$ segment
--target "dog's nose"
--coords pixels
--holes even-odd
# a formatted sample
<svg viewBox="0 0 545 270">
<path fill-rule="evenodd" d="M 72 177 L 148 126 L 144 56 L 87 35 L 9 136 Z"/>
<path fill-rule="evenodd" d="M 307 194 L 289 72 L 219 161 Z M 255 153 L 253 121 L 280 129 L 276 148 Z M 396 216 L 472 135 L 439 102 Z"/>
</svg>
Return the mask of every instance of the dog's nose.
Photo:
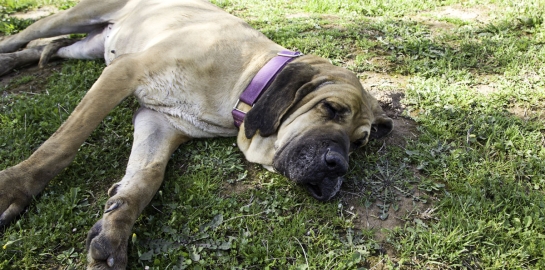
<svg viewBox="0 0 545 270">
<path fill-rule="evenodd" d="M 330 171 L 334 171 L 343 174 L 348 170 L 348 162 L 347 160 L 341 152 L 334 148 L 327 148 L 327 149 L 324 155 L 324 160 L 325 164 Z"/>
</svg>

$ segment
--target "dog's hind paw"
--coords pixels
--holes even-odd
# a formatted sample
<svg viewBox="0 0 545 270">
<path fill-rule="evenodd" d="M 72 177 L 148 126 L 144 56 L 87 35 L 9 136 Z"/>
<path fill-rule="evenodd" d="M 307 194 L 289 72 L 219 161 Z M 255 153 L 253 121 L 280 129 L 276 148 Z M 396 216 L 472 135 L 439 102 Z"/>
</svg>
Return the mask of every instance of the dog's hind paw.
<svg viewBox="0 0 545 270">
<path fill-rule="evenodd" d="M 16 63 L 17 59 L 14 53 L 6 53 L 4 54 L 0 54 L 0 76 L 6 74 L 10 72 L 16 67 Z"/>
</svg>

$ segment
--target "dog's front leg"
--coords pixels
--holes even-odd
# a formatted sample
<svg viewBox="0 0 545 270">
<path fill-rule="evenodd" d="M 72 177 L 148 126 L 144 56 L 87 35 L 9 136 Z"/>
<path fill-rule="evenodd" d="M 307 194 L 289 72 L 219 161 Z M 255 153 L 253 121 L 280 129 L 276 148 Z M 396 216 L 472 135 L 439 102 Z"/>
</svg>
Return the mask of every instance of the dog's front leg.
<svg viewBox="0 0 545 270">
<path fill-rule="evenodd" d="M 142 74 L 138 57 L 130 55 L 125 57 L 121 57 L 104 70 L 102 74 L 68 118 L 54 134 L 47 140 L 26 160 L 14 166 L 0 172 L 0 226 L 7 224 L 17 216 L 29 204 L 31 199 L 42 191 L 48 182 L 70 163 L 75 157 L 80 146 L 108 113 L 125 98 L 134 92 L 139 82 L 135 74 Z"/>
<path fill-rule="evenodd" d="M 160 186 L 163 179 L 165 168 L 172 153 L 180 144 L 190 139 L 179 131 L 173 128 L 163 114 L 146 109 L 142 109 L 137 112 L 134 123 L 135 129 L 133 146 L 125 175 L 122 180 L 111 187 L 108 193 L 110 197 L 106 204 L 103 218 L 96 223 L 90 231 L 87 238 L 88 260 L 88 269 L 122 269 L 126 268 L 128 238 L 130 237 L 133 225 L 145 206 L 149 203 Z"/>
</svg>

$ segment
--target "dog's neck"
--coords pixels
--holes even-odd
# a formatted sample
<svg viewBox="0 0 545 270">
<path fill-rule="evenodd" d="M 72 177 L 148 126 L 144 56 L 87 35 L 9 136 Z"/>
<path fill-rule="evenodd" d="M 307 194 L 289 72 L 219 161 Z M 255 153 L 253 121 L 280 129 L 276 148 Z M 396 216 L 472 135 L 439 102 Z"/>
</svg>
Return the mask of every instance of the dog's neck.
<svg viewBox="0 0 545 270">
<path fill-rule="evenodd" d="M 233 108 L 232 113 L 234 120 L 234 125 L 239 128 L 244 119 L 247 112 L 242 110 L 239 106 L 242 103 L 246 104 L 252 107 L 264 91 L 265 91 L 276 76 L 289 62 L 303 54 L 299 52 L 287 51 L 281 51 L 264 66 L 259 71 L 246 88 L 241 95 Z"/>
</svg>

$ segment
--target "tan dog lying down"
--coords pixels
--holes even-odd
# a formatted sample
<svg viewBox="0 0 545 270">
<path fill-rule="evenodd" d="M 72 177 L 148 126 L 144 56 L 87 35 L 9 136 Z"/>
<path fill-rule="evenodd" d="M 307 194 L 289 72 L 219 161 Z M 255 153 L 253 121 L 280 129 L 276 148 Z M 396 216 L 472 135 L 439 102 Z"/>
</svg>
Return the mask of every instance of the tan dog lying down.
<svg viewBox="0 0 545 270">
<path fill-rule="evenodd" d="M 109 196 L 103 217 L 90 230 L 87 241 L 89 269 L 124 269 L 127 263 L 127 245 L 133 224 L 160 186 L 168 159 L 179 145 L 191 139 L 221 136 L 238 136 L 238 146 L 248 160 L 279 172 L 307 188 L 311 195 L 320 200 L 328 200 L 336 194 L 347 170 L 349 152 L 375 138 L 388 134 L 392 128 L 392 120 L 385 115 L 375 99 L 366 92 L 354 74 L 316 56 L 299 56 L 276 44 L 241 20 L 204 1 L 196 0 L 82 0 L 77 6 L 41 20 L 16 35 L 5 37 L 0 43 L 0 75 L 18 66 L 46 59 L 50 57 L 88 59 L 104 57 L 108 66 L 64 124 L 27 159 L 15 166 L 0 172 L 0 222 L 3 226 L 13 220 L 46 185 L 55 176 L 73 160 L 80 146 L 108 113 L 127 96 L 136 95 L 142 107 L 134 117 L 134 141 L 125 176 L 108 191 Z M 273 79 L 253 107 L 237 100 L 261 69 L 265 76 Z M 45 46 L 16 51 L 30 41 L 40 38 L 62 35 L 70 33 L 89 33 L 86 38 L 77 42 L 55 42 Z M 232 113 L 248 112 L 239 128 L 235 127 Z M 274 61 L 284 62 L 271 70 L 265 66 Z"/>
</svg>

